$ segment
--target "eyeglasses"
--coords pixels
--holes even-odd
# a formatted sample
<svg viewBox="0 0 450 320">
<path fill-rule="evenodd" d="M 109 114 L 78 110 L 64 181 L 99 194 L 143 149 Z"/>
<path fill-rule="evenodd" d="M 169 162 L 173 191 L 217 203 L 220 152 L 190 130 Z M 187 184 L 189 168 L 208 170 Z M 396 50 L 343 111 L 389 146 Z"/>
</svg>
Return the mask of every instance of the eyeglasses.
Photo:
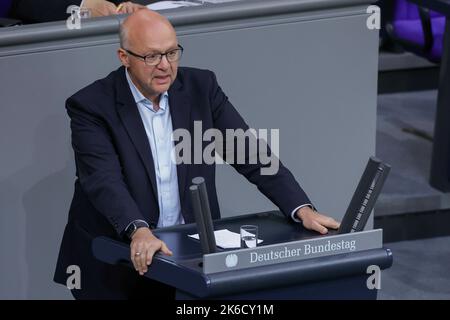
<svg viewBox="0 0 450 320">
<path fill-rule="evenodd" d="M 144 56 L 139 55 L 135 53 L 130 50 L 122 48 L 126 51 L 126 52 L 138 58 L 143 59 L 146 65 L 150 66 L 154 66 L 158 65 L 161 61 L 163 56 L 166 56 L 168 62 L 175 62 L 180 60 L 184 49 L 181 45 L 178 45 L 178 48 L 176 49 L 171 50 L 165 53 L 152 53 L 148 55 Z"/>
</svg>

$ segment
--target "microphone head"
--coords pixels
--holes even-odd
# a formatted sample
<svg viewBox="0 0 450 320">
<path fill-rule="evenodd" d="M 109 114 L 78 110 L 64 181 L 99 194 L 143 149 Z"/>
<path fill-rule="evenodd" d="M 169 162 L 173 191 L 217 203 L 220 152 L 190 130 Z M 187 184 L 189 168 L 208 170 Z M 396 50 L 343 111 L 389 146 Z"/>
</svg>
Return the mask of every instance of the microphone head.
<svg viewBox="0 0 450 320">
<path fill-rule="evenodd" d="M 196 177 L 192 179 L 192 183 L 195 185 L 199 185 L 205 183 L 205 179 L 202 177 Z"/>
</svg>

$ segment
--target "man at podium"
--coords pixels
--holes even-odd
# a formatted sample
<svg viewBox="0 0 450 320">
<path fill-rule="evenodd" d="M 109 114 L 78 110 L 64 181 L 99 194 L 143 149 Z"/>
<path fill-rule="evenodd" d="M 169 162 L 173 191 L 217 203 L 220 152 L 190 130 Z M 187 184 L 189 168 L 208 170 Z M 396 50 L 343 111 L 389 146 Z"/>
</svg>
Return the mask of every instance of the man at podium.
<svg viewBox="0 0 450 320">
<path fill-rule="evenodd" d="M 212 216 L 216 220 L 220 215 L 215 185 L 215 164 L 199 164 L 177 163 L 173 161 L 174 147 L 172 133 L 182 128 L 193 134 L 194 123 L 200 121 L 204 130 L 215 129 L 224 135 L 227 129 L 246 131 L 249 127 L 229 101 L 217 82 L 214 72 L 178 66 L 184 49 L 178 42 L 174 28 L 165 17 L 146 9 L 142 9 L 131 15 L 123 23 L 120 30 L 120 47 L 117 54 L 123 66 L 108 75 L 77 92 L 67 100 L 66 107 L 71 121 L 72 139 L 76 165 L 75 190 L 61 246 L 54 280 L 66 285 L 68 265 L 78 265 L 81 271 L 81 289 L 73 289 L 72 294 L 79 299 L 173 298 L 173 290 L 139 275 L 146 273 L 156 251 L 170 256 L 171 252 L 166 244 L 153 235 L 152 229 L 195 221 L 188 189 L 193 177 L 203 176 L 207 185 Z M 333 219 L 314 211 L 310 201 L 289 170 L 280 163 L 276 173 L 262 176 L 261 171 L 265 165 L 256 160 L 256 163 L 234 163 L 233 167 L 250 181 L 289 218 L 301 223 L 307 228 L 325 234 L 329 228 L 337 229 L 340 224 Z M 124 267 L 107 265 L 95 259 L 91 250 L 92 239 L 101 236 L 130 241 L 131 256 L 136 272 Z"/>
</svg>

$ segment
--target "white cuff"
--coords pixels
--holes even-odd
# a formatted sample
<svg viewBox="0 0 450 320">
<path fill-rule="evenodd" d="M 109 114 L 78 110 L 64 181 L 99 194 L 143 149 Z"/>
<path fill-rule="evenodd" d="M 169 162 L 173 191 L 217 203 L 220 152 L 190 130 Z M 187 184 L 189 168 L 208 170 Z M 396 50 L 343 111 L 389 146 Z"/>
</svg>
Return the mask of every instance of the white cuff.
<svg viewBox="0 0 450 320">
<path fill-rule="evenodd" d="M 303 222 L 301 220 L 296 217 L 296 213 L 299 209 L 303 207 L 308 206 L 312 209 L 314 210 L 314 208 L 312 204 L 304 204 L 302 205 L 301 205 L 297 207 L 292 211 L 291 216 L 291 217 L 295 222 L 299 223 Z"/>
</svg>

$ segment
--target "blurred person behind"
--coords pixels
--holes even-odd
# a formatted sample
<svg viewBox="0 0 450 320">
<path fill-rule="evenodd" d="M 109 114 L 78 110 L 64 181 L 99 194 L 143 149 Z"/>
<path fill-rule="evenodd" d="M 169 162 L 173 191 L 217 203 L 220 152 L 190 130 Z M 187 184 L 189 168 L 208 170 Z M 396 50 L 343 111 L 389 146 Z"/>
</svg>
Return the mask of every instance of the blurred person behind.
<svg viewBox="0 0 450 320">
<path fill-rule="evenodd" d="M 145 8 L 145 6 L 129 1 L 124 3 L 122 0 L 83 0 L 85 1 L 77 0 L 13 0 L 10 12 L 9 17 L 20 20 L 25 24 L 37 23 L 64 20 L 68 18 L 67 8 L 71 5 L 75 5 L 89 9 L 91 13 L 91 17 L 96 17 L 107 16 L 115 14 L 130 14 L 142 8 Z M 149 3 L 156 1 L 148 0 Z"/>
</svg>

